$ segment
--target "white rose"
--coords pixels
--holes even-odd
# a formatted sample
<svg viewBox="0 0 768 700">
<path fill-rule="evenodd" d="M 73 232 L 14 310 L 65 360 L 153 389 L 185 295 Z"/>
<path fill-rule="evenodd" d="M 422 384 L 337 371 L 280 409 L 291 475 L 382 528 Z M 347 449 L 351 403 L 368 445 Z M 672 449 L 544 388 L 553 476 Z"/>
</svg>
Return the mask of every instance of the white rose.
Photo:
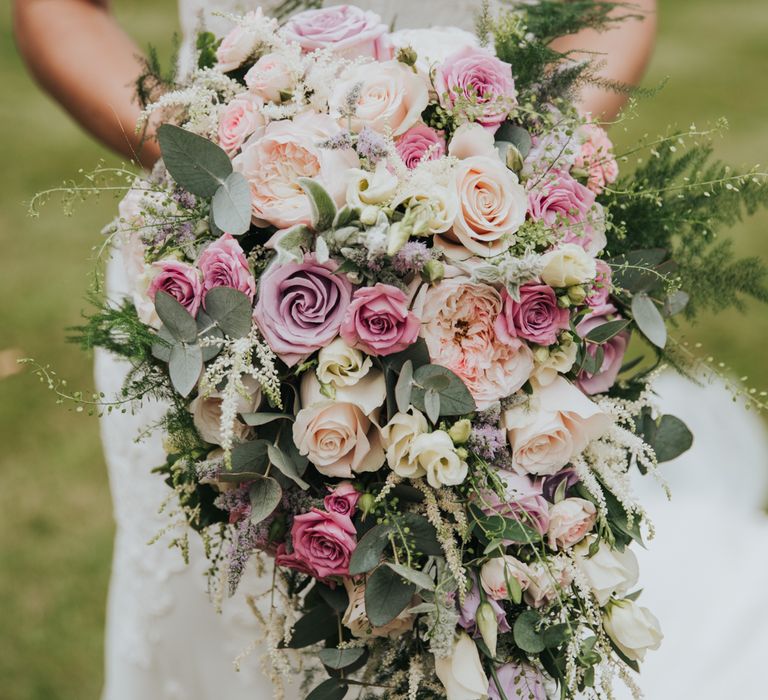
<svg viewBox="0 0 768 700">
<path fill-rule="evenodd" d="M 485 592 L 496 601 L 509 598 L 508 582 L 510 578 L 514 578 L 520 586 L 521 590 L 527 590 L 529 583 L 530 573 L 527 566 L 510 555 L 503 555 L 485 562 L 480 571 L 480 581 Z"/>
<path fill-rule="evenodd" d="M 350 118 L 353 132 L 359 132 L 366 126 L 378 132 L 398 136 L 402 134 L 417 122 L 429 101 L 427 81 L 404 64 L 394 60 L 372 64 L 353 64 L 336 83 L 329 101 L 331 112 L 340 118 L 346 114 L 349 95 L 354 91 L 359 91 L 354 113 Z"/>
<path fill-rule="evenodd" d="M 558 597 L 558 590 L 561 594 L 572 584 L 572 575 L 569 561 L 561 557 L 557 556 L 548 560 L 544 563 L 540 562 L 534 562 L 528 565 L 529 579 L 527 589 L 524 594 L 524 601 L 532 607 L 539 608 L 547 605 Z"/>
<path fill-rule="evenodd" d="M 545 266 L 540 276 L 545 283 L 553 287 L 562 288 L 584 283 L 595 279 L 597 273 L 595 260 L 579 245 L 571 243 L 565 244 L 543 256 L 543 262 Z"/>
<path fill-rule="evenodd" d="M 469 122 L 461 125 L 454 133 L 448 148 L 448 154 L 459 159 L 463 159 L 474 156 L 484 156 L 498 159 L 498 153 L 496 149 L 493 133 L 476 122 Z"/>
<path fill-rule="evenodd" d="M 663 635 L 658 620 L 647 608 L 640 606 L 629 600 L 614 601 L 604 614 L 603 623 L 605 630 L 615 644 L 628 659 L 635 661 L 643 661 L 648 650 L 655 650 L 659 648 L 663 639 Z"/>
<path fill-rule="evenodd" d="M 382 431 L 382 436 L 386 450 L 387 461 L 390 467 L 395 473 L 404 478 L 420 478 L 427 473 L 418 461 L 412 460 L 410 452 L 413 441 L 416 437 L 428 431 L 427 421 L 423 414 L 416 409 L 412 409 L 412 413 L 396 413 Z"/>
<path fill-rule="evenodd" d="M 435 659 L 435 668 L 436 674 L 446 689 L 446 700 L 481 700 L 487 697 L 489 682 L 484 672 L 476 645 L 466 633 L 461 633 L 455 641 L 451 656 Z"/>
<path fill-rule="evenodd" d="M 397 176 L 390 172 L 387 167 L 386 162 L 382 160 L 378 163 L 374 172 L 357 169 L 349 171 L 349 183 L 347 188 L 346 201 L 350 207 L 362 209 L 369 205 L 383 205 L 391 202 L 399 183 Z"/>
<path fill-rule="evenodd" d="M 190 403 L 189 410 L 192 414 L 195 427 L 206 442 L 213 444 L 221 444 L 222 436 L 221 415 L 222 394 L 218 392 L 213 392 L 207 395 L 201 394 Z M 247 395 L 238 395 L 236 413 L 246 413 L 256 411 L 262 399 L 261 387 L 256 380 L 249 376 L 242 379 Z M 235 441 L 244 441 L 247 437 L 251 428 L 236 418 L 232 425 Z"/>
<path fill-rule="evenodd" d="M 358 405 L 365 415 L 371 415 L 381 407 L 386 398 L 386 386 L 383 373 L 379 370 L 371 369 L 354 384 L 337 386 L 335 393 L 335 400 Z M 302 408 L 327 400 L 328 396 L 323 393 L 323 388 L 315 373 L 307 372 L 302 378 L 300 393 L 301 404 Z"/>
<path fill-rule="evenodd" d="M 455 27 L 437 27 L 433 28 L 405 29 L 392 33 L 389 37 L 396 54 L 399 48 L 412 48 L 416 51 L 418 56 L 416 66 L 417 70 L 428 75 L 432 66 L 442 63 L 449 55 L 465 47 L 478 46 L 478 40 L 475 34 Z"/>
<path fill-rule="evenodd" d="M 520 411 L 503 416 L 512 450 L 514 470 L 519 473 L 543 476 L 555 474 L 586 447 L 589 442 L 599 437 L 610 427 L 612 419 L 578 389 L 562 378 L 557 378 L 550 384 L 539 389 L 535 395 L 539 403 L 538 410 L 525 414 L 525 421 Z"/>
<path fill-rule="evenodd" d="M 331 385 L 337 388 L 342 387 L 353 386 L 367 374 L 372 366 L 372 361 L 359 350 L 349 347 L 340 336 L 330 344 L 319 351 L 316 372 L 317 377 L 322 384 Z"/>
<path fill-rule="evenodd" d="M 592 529 L 596 520 L 596 509 L 593 503 L 581 498 L 566 498 L 552 506 L 550 510 L 550 519 L 547 534 L 550 547 L 554 549 L 565 549 L 581 541 Z"/>
<path fill-rule="evenodd" d="M 586 578 L 600 606 L 605 606 L 613 595 L 623 596 L 637 583 L 639 575 L 639 566 L 635 555 L 627 546 L 623 552 L 611 548 L 608 544 L 601 542 L 597 551 L 592 557 L 588 557 L 592 537 L 575 546 L 573 552 L 576 565 Z"/>
<path fill-rule="evenodd" d="M 444 485 L 449 486 L 461 484 L 467 476 L 468 466 L 456 453 L 453 442 L 447 432 L 441 430 L 437 430 L 430 433 L 424 433 L 415 437 L 412 442 L 409 454 L 410 461 L 415 462 L 425 471 L 428 483 L 434 488 L 439 488 Z"/>
</svg>

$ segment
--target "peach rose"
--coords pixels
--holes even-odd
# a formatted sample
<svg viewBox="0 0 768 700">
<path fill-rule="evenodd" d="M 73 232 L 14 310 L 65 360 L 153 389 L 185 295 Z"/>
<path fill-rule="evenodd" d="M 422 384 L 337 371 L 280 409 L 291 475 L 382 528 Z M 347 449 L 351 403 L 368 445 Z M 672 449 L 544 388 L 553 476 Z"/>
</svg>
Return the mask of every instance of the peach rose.
<svg viewBox="0 0 768 700">
<path fill-rule="evenodd" d="M 359 92 L 351 122 L 353 131 L 359 132 L 366 126 L 380 133 L 389 133 L 396 137 L 404 133 L 418 122 L 429 101 L 427 82 L 407 66 L 397 61 L 387 61 L 376 65 L 364 64 L 354 65 L 344 73 L 332 92 L 329 104 L 332 113 L 342 116 L 347 112 L 346 102 L 352 92 Z"/>
<path fill-rule="evenodd" d="M 596 520 L 596 508 L 591 502 L 580 498 L 566 498 L 552 506 L 550 510 L 550 522 L 547 534 L 550 547 L 554 549 L 563 549 L 571 547 L 581 541 L 592 529 Z"/>
<path fill-rule="evenodd" d="M 269 123 L 262 137 L 249 140 L 233 162 L 235 170 L 242 173 L 249 182 L 252 196 L 252 215 L 255 225 L 263 227 L 273 225 L 279 228 L 288 228 L 298 224 L 311 224 L 312 212 L 310 200 L 297 182 L 300 177 L 314 178 L 324 187 L 340 207 L 345 201 L 346 181 L 345 176 L 347 169 L 359 167 L 359 160 L 352 149 L 322 149 L 318 144 L 339 133 L 340 129 L 334 120 L 327 116 L 311 112 L 304 112 L 291 121 L 285 120 Z"/>
<path fill-rule="evenodd" d="M 283 95 L 291 92 L 295 86 L 296 80 L 296 72 L 293 66 L 286 56 L 278 53 L 270 53 L 262 56 L 248 71 L 243 78 L 250 92 L 266 101 L 280 103 Z"/>
<path fill-rule="evenodd" d="M 267 121 L 260 110 L 263 104 L 262 98 L 246 93 L 237 96 L 225 106 L 219 114 L 218 135 L 219 145 L 230 155 L 236 152 L 251 135 L 258 137 L 262 135 Z"/>
<path fill-rule="evenodd" d="M 513 235 L 524 222 L 527 209 L 527 196 L 516 175 L 497 158 L 482 156 L 471 156 L 461 161 L 455 171 L 455 184 L 459 201 L 459 212 L 452 230 L 436 238 L 436 243 L 445 248 L 448 256 L 462 261 L 472 256 L 489 257 L 498 255 L 506 251 L 514 241 Z"/>
</svg>

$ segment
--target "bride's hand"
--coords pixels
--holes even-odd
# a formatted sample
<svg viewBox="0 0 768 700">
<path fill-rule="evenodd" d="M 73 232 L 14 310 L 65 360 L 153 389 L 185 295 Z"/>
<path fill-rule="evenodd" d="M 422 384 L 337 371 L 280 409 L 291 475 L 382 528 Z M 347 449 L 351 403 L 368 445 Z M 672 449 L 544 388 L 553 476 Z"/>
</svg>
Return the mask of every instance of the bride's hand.
<svg viewBox="0 0 768 700">
<path fill-rule="evenodd" d="M 45 90 L 55 99 L 90 133 L 110 148 L 149 167 L 159 158 L 159 149 L 155 140 L 134 132 L 140 109 L 134 97 L 136 80 L 142 71 L 138 48 L 119 26 L 109 11 L 106 0 L 14 0 L 14 33 L 21 53 L 31 71 Z"/>
</svg>

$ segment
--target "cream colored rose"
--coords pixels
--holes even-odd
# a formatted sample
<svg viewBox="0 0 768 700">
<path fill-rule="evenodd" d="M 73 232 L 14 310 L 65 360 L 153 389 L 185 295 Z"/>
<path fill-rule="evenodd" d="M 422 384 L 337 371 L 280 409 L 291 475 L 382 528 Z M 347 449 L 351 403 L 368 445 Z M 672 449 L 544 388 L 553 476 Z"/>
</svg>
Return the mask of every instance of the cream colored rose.
<svg viewBox="0 0 768 700">
<path fill-rule="evenodd" d="M 463 483 L 468 473 L 468 465 L 456 453 L 453 442 L 447 432 L 441 430 L 437 430 L 430 433 L 424 433 L 415 437 L 412 441 L 409 456 L 410 462 L 416 462 L 425 473 L 429 484 L 434 488 L 457 485 Z"/>
<path fill-rule="evenodd" d="M 578 347 L 575 342 L 562 343 L 551 350 L 541 347 L 534 352 L 535 370 L 532 378 L 540 386 L 546 386 L 550 384 L 561 374 L 565 374 L 570 371 L 575 363 Z M 541 351 L 542 357 L 538 356 Z"/>
<path fill-rule="evenodd" d="M 388 624 L 380 627 L 373 627 L 367 617 L 365 609 L 365 584 L 362 579 L 357 583 L 351 578 L 344 578 L 344 586 L 348 594 L 349 602 L 342 619 L 342 623 L 352 632 L 353 636 L 360 638 L 381 637 L 396 637 L 401 635 L 412 628 L 415 617 L 407 612 L 409 606 Z"/>
<path fill-rule="evenodd" d="M 459 159 L 464 159 L 475 156 L 481 156 L 498 159 L 498 153 L 496 149 L 493 133 L 476 122 L 469 122 L 461 125 L 453 134 L 448 150 L 449 155 Z"/>
<path fill-rule="evenodd" d="M 550 547 L 554 549 L 563 549 L 571 547 L 581 541 L 592 529 L 596 520 L 596 509 L 593 503 L 581 498 L 566 498 L 557 503 L 550 508 L 550 519 L 547 534 Z"/>
<path fill-rule="evenodd" d="M 354 113 L 350 118 L 352 130 L 359 133 L 366 126 L 380 133 L 400 136 L 417 122 L 429 101 L 427 81 L 422 77 L 416 74 L 407 66 L 397 61 L 385 61 L 373 65 L 364 63 L 352 65 L 336 83 L 329 102 L 332 114 L 338 115 L 346 126 L 347 102 L 351 94 L 358 93 Z"/>
<path fill-rule="evenodd" d="M 524 593 L 524 601 L 532 607 L 539 608 L 549 604 L 565 591 L 572 584 L 571 564 L 565 559 L 558 556 L 542 562 L 534 562 L 528 565 L 529 576 L 527 589 Z"/>
<path fill-rule="evenodd" d="M 480 581 L 485 592 L 496 601 L 510 598 L 509 585 L 510 579 L 514 578 L 524 592 L 528 587 L 530 575 L 528 567 L 523 563 L 508 554 L 488 560 L 482 567 L 480 571 Z"/>
<path fill-rule="evenodd" d="M 436 238 L 436 243 L 445 249 L 446 255 L 457 260 L 464 260 L 474 255 L 482 257 L 493 257 L 506 251 L 514 241 L 514 234 L 524 222 L 528 204 L 526 193 L 515 174 L 498 159 L 484 156 L 473 156 L 460 161 L 455 170 L 455 186 L 459 203 L 459 211 L 452 230 Z"/>
<path fill-rule="evenodd" d="M 213 392 L 206 395 L 202 394 L 195 398 L 190 404 L 189 409 L 192 414 L 195 427 L 205 441 L 211 444 L 222 444 L 222 412 L 221 407 L 223 395 L 219 392 Z M 238 395 L 236 413 L 246 413 L 256 411 L 262 400 L 262 394 L 260 386 L 256 380 L 249 376 L 242 379 L 246 390 L 245 395 Z M 236 418 L 232 425 L 235 441 L 244 442 L 252 429 Z"/>
<path fill-rule="evenodd" d="M 556 288 L 562 288 L 584 283 L 595 279 L 597 272 L 595 259 L 589 256 L 581 246 L 571 243 L 565 244 L 543 256 L 544 268 L 540 276 L 545 283 Z"/>
<path fill-rule="evenodd" d="M 640 606 L 629 600 L 614 601 L 604 614 L 603 623 L 605 630 L 611 639 L 627 658 L 634 661 L 643 661 L 648 650 L 655 650 L 659 648 L 663 639 L 663 635 L 658 620 L 647 608 Z"/>
<path fill-rule="evenodd" d="M 487 697 L 489 683 L 482 666 L 477 648 L 472 639 L 466 633 L 462 632 L 458 636 L 454 643 L 451 655 L 446 658 L 435 658 L 435 673 L 445 688 L 446 694 L 446 700 L 481 700 Z"/>
<path fill-rule="evenodd" d="M 365 415 L 371 415 L 378 411 L 386 399 L 386 386 L 383 373 L 376 369 L 371 369 L 355 383 L 336 387 L 335 397 L 337 401 L 350 403 L 359 406 Z M 301 407 L 305 408 L 328 398 L 323 392 L 323 388 L 315 373 L 308 372 L 303 375 L 300 390 Z"/>
<path fill-rule="evenodd" d="M 386 162 L 382 160 L 378 163 L 374 172 L 357 169 L 349 171 L 349 183 L 347 189 L 346 201 L 350 207 L 362 209 L 370 205 L 384 205 L 390 203 L 395 194 L 399 183 L 397 176 L 390 172 L 387 167 Z"/>
<path fill-rule="evenodd" d="M 562 378 L 557 378 L 550 385 L 540 388 L 535 395 L 538 405 L 538 410 L 527 412 L 525 420 L 521 420 L 522 415 L 519 411 L 504 417 L 513 456 L 512 462 L 514 470 L 520 474 L 539 475 L 553 475 L 582 451 L 590 441 L 599 437 L 610 427 L 612 419 L 578 389 Z"/>
<path fill-rule="evenodd" d="M 629 592 L 631 588 L 637 584 L 639 573 L 639 567 L 635 553 L 626 546 L 623 552 L 611 548 L 608 544 L 601 542 L 597 551 L 593 556 L 589 556 L 590 543 L 595 539 L 591 537 L 577 545 L 573 550 L 574 560 L 577 566 L 589 582 L 592 591 L 600 606 L 605 606 L 613 595 L 622 596 Z"/>
<path fill-rule="evenodd" d="M 349 347 L 342 338 L 338 338 L 329 345 L 319 351 L 316 372 L 317 377 L 322 384 L 330 385 L 336 388 L 352 386 L 366 376 L 372 366 L 372 361 L 359 350 Z"/>
<path fill-rule="evenodd" d="M 423 414 L 414 408 L 411 413 L 396 413 L 382 431 L 382 436 L 386 451 L 387 462 L 392 470 L 401 477 L 416 479 L 424 476 L 427 472 L 418 461 L 411 458 L 411 449 L 413 441 L 416 437 L 428 431 L 427 421 Z"/>
<path fill-rule="evenodd" d="M 264 100 L 278 103 L 282 101 L 283 95 L 290 93 L 294 90 L 301 67 L 299 56 L 291 56 L 287 54 L 275 53 L 270 53 L 262 56 L 248 71 L 243 78 L 251 93 L 260 97 Z"/>
</svg>

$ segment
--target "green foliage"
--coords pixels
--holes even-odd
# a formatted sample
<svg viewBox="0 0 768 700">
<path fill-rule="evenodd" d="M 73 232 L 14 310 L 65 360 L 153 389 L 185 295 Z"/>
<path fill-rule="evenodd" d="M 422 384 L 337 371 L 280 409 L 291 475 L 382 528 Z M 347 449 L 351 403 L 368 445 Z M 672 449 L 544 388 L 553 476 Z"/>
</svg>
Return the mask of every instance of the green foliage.
<svg viewBox="0 0 768 700">
<path fill-rule="evenodd" d="M 143 110 L 162 93 L 174 89 L 176 85 L 176 74 L 178 62 L 178 52 L 180 41 L 178 34 L 173 35 L 173 50 L 166 67 L 160 59 L 158 49 L 151 44 L 147 46 L 146 57 L 142 58 L 142 71 L 136 80 L 136 95 L 139 103 Z"/>
</svg>

